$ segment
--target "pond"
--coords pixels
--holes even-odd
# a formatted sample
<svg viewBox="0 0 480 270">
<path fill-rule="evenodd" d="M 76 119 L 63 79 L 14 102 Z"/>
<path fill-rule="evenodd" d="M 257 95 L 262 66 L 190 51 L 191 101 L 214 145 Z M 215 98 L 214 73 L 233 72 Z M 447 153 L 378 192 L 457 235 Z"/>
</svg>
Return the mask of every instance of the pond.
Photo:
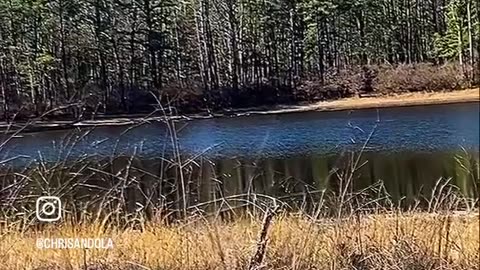
<svg viewBox="0 0 480 270">
<path fill-rule="evenodd" d="M 278 196 L 334 187 L 338 185 L 337 169 L 348 167 L 349 156 L 362 154 L 359 164 L 363 164 L 355 174 L 354 189 L 359 190 L 382 180 L 389 194 L 398 199 L 405 197 L 409 198 L 429 194 L 440 178 L 450 179 L 462 193 L 470 197 L 478 197 L 479 162 L 479 103 L 468 103 L 330 112 L 310 112 L 196 120 L 175 123 L 179 151 L 183 157 L 194 157 L 199 167 L 191 176 L 209 187 L 208 191 L 203 186 L 200 201 L 211 200 L 219 191 L 224 196 L 251 191 Z M 10 162 L 17 165 L 24 164 L 30 160 L 40 159 L 48 161 L 85 156 L 125 156 L 134 153 L 146 163 L 158 162 L 159 158 L 172 156 L 172 136 L 162 121 L 134 127 L 101 127 L 91 130 L 52 131 L 26 134 L 19 138 L 12 139 L 2 150 L 3 158 L 21 157 Z"/>
</svg>

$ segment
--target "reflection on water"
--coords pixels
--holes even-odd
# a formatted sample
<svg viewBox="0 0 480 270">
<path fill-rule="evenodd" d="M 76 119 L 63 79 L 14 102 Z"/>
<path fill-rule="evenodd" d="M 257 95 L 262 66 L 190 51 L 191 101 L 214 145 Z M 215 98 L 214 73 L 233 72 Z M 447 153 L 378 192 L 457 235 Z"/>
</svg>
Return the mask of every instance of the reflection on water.
<svg viewBox="0 0 480 270">
<path fill-rule="evenodd" d="M 422 208 L 432 196 L 432 192 L 436 189 L 435 197 L 439 197 L 437 182 L 451 184 L 443 191 L 454 192 L 472 200 L 479 199 L 479 152 L 458 151 L 454 152 L 419 153 L 413 152 L 387 153 L 365 153 L 357 160 L 359 153 L 345 153 L 337 155 L 314 155 L 283 158 L 243 159 L 219 159 L 214 161 L 201 157 L 182 166 L 181 175 L 179 167 L 164 159 L 154 159 L 119 157 L 105 162 L 86 161 L 73 166 L 37 164 L 31 171 L 26 172 L 28 182 L 22 175 L 6 174 L 0 184 L 0 200 L 9 198 L 12 192 L 21 198 L 28 198 L 35 194 L 41 195 L 47 190 L 52 190 L 70 205 L 77 204 L 81 207 L 98 207 L 104 211 L 117 211 L 119 207 L 130 213 L 138 212 L 139 207 L 146 210 L 147 216 L 155 209 L 178 212 L 183 209 L 213 211 L 219 209 L 224 210 L 242 208 L 248 204 L 245 200 L 267 203 L 272 201 L 268 197 L 279 199 L 293 207 L 301 207 L 311 211 L 319 201 L 319 196 L 327 196 L 337 197 L 343 192 L 367 194 L 366 200 L 371 202 L 373 198 L 388 197 L 388 202 L 381 201 L 380 205 L 390 206 L 389 202 L 404 207 L 409 207 L 419 202 Z M 10 189 L 14 183 L 23 185 L 21 190 Z M 334 204 L 328 211 L 334 211 L 339 208 Z M 350 174 L 355 163 L 357 168 Z"/>
<path fill-rule="evenodd" d="M 201 158 L 184 167 L 184 177 L 187 207 L 195 206 L 206 202 L 221 201 L 225 198 L 234 198 L 238 195 L 254 197 L 258 194 L 269 196 L 299 205 L 316 198 L 324 191 L 329 194 L 339 194 L 342 187 L 345 188 L 346 180 L 358 154 L 346 153 L 342 155 L 313 155 L 287 158 L 263 159 L 252 160 L 246 159 L 222 159 L 215 162 Z M 359 160 L 358 165 L 348 186 L 348 192 L 357 192 L 382 183 L 382 189 L 376 191 L 380 195 L 389 197 L 394 204 L 401 202 L 401 206 L 410 206 L 418 200 L 425 202 L 430 199 L 433 191 L 439 189 L 435 187 L 440 179 L 442 184 L 448 182 L 449 187 L 456 187 L 452 191 L 472 199 L 478 198 L 479 174 L 479 157 L 478 152 L 469 153 L 464 151 L 452 152 L 420 153 L 409 152 L 397 153 L 364 153 Z M 149 159 L 141 159 L 133 163 L 136 172 L 130 175 L 141 182 L 141 187 L 135 189 L 127 196 L 133 208 L 137 202 L 140 206 L 149 203 L 142 194 L 147 194 L 150 202 L 166 200 L 169 209 L 181 209 L 179 198 L 181 190 L 178 173 L 174 167 L 169 167 L 163 160 Z M 118 158 L 115 163 L 115 172 L 122 170 L 130 161 L 125 158 Z M 245 204 L 241 201 L 229 200 L 229 208 Z M 377 195 L 373 190 L 368 190 L 368 195 Z M 226 208 L 217 203 L 215 207 Z"/>
<path fill-rule="evenodd" d="M 479 163 L 478 153 L 467 153 L 460 151 L 456 153 L 416 153 L 408 152 L 391 154 L 383 153 L 366 153 L 362 156 L 352 179 L 352 190 L 361 190 L 382 181 L 388 193 L 396 200 L 403 198 L 411 200 L 420 196 L 429 197 L 438 180 L 451 178 L 450 183 L 458 187 L 460 192 L 469 197 L 478 197 Z M 205 169 L 212 178 L 219 179 L 218 189 L 227 196 L 251 191 L 275 196 L 275 197 L 298 193 L 302 194 L 318 190 L 325 190 L 338 191 L 342 173 L 351 168 L 352 162 L 350 153 L 342 157 L 336 156 L 312 156 L 294 157 L 285 159 L 243 160 L 221 160 L 211 169 Z M 358 157 L 358 153 L 354 157 Z"/>
</svg>

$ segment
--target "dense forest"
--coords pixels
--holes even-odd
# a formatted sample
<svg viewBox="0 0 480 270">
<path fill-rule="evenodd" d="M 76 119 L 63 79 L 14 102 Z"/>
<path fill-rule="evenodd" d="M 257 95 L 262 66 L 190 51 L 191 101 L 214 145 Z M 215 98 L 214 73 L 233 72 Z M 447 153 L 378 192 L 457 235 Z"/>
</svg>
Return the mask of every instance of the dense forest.
<svg viewBox="0 0 480 270">
<path fill-rule="evenodd" d="M 442 90 L 470 86 L 479 80 L 480 60 L 480 5 L 478 0 L 0 0 L 0 95 L 2 118 L 10 119 L 16 112 L 30 118 L 52 110 L 77 117 L 91 113 L 129 113 L 150 111 L 158 98 L 166 105 L 174 106 L 183 112 L 284 103 L 343 97 L 362 91 Z"/>
</svg>

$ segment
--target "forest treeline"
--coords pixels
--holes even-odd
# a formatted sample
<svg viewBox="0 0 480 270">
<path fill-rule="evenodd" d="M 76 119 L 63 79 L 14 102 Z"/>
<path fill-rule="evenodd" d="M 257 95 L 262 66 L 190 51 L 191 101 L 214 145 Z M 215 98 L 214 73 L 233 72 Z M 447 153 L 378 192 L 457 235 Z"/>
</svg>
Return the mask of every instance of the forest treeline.
<svg viewBox="0 0 480 270">
<path fill-rule="evenodd" d="M 156 100 L 152 93 L 166 105 L 173 105 L 185 112 L 236 107 L 242 107 L 336 98 L 352 95 L 360 91 L 402 91 L 445 90 L 469 86 L 479 80 L 480 60 L 480 5 L 478 0 L 178 0 L 0 0 L 0 87 L 2 117 L 7 119 L 18 113 L 27 117 L 36 116 L 51 110 L 80 117 L 85 113 L 129 113 L 150 111 Z"/>
</svg>

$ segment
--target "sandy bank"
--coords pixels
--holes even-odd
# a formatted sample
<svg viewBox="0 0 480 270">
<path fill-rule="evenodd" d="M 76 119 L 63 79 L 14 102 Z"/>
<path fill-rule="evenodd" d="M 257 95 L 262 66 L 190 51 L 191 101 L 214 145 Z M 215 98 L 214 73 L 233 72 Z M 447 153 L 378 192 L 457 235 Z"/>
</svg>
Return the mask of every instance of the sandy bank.
<svg viewBox="0 0 480 270">
<path fill-rule="evenodd" d="M 252 110 L 237 114 L 237 115 L 260 114 L 269 114 L 286 113 L 310 111 L 331 111 L 350 110 L 376 108 L 398 107 L 427 105 L 444 104 L 471 102 L 479 102 L 480 98 L 480 88 L 471 89 L 448 92 L 436 92 L 428 93 L 424 92 L 414 93 L 407 93 L 395 95 L 391 95 L 368 97 L 355 97 L 332 101 L 324 101 L 306 105 L 280 107 L 276 109 L 268 110 Z"/>
</svg>

